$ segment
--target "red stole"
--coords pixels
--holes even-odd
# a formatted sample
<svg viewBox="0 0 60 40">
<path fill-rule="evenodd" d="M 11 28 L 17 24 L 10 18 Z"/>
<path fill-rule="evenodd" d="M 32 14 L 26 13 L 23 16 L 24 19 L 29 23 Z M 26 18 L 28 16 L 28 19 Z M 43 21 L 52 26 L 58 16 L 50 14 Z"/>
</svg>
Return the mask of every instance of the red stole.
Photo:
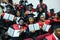
<svg viewBox="0 0 60 40">
<path fill-rule="evenodd" d="M 18 24 L 14 24 L 13 26 L 14 30 L 26 30 L 28 28 L 26 26 L 22 26 L 22 29 L 21 27 L 20 29 Z"/>
<path fill-rule="evenodd" d="M 50 35 L 45 38 L 48 40 L 56 40 L 56 39 L 53 34 Z"/>
</svg>

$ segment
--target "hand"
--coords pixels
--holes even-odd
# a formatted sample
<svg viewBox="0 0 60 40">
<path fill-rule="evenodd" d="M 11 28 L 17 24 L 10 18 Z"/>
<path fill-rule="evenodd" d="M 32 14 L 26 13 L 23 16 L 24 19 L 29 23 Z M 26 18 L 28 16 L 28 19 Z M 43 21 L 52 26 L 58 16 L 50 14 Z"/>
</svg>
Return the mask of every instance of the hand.
<svg viewBox="0 0 60 40">
<path fill-rule="evenodd" d="M 19 32 L 21 33 L 25 30 L 21 30 Z"/>
<path fill-rule="evenodd" d="M 5 35 L 8 35 L 8 32 L 5 32 Z"/>
<path fill-rule="evenodd" d="M 40 26 L 40 29 L 42 29 L 42 26 Z"/>
<path fill-rule="evenodd" d="M 18 18 L 14 17 L 14 21 L 15 20 Z"/>
<path fill-rule="evenodd" d="M 34 31 L 31 32 L 34 33 L 35 33 L 35 29 Z"/>
<path fill-rule="evenodd" d="M 4 29 L 7 29 L 5 26 Z"/>
</svg>

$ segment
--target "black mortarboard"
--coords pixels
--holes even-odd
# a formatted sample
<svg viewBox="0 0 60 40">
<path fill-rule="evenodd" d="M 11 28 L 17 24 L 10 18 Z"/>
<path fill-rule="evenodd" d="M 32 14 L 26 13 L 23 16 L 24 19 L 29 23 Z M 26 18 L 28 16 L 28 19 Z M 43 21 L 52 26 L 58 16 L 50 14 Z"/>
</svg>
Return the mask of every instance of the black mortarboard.
<svg viewBox="0 0 60 40">
<path fill-rule="evenodd" d="M 54 26 L 53 24 L 54 27 L 53 28 L 54 30 L 58 28 L 60 28 L 60 22 L 54 22 Z"/>
<path fill-rule="evenodd" d="M 56 13 L 58 14 L 56 15 L 60 16 L 60 11 Z"/>
<path fill-rule="evenodd" d="M 25 21 L 23 20 L 25 19 L 21 17 L 18 21 L 19 22 L 21 20 Z"/>
<path fill-rule="evenodd" d="M 54 13 L 54 9 L 50 9 L 51 14 L 53 11 Z"/>
<path fill-rule="evenodd" d="M 54 20 L 50 20 L 53 22 L 51 22 L 50 33 L 53 33 L 55 29 L 56 30 L 58 28 L 60 28 L 60 22 L 55 22 Z"/>
<path fill-rule="evenodd" d="M 32 17 L 33 19 L 34 15 L 33 13 L 29 14 L 28 13 L 28 18 Z"/>
<path fill-rule="evenodd" d="M 33 7 L 33 4 L 31 3 L 26 6 L 30 6 Z"/>
<path fill-rule="evenodd" d="M 1 4 L 0 6 L 3 10 L 4 8 Z"/>
<path fill-rule="evenodd" d="M 7 4 L 6 7 L 8 9 L 13 9 L 13 6 L 9 4 Z"/>
</svg>

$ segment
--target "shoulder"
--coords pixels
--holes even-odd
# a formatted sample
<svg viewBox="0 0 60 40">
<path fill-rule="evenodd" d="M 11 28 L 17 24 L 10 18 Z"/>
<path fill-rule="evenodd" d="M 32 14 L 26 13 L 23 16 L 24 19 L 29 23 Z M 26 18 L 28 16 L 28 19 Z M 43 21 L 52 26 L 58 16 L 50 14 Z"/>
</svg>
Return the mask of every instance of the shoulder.
<svg viewBox="0 0 60 40">
<path fill-rule="evenodd" d="M 18 24 L 13 24 L 13 26 L 18 26 Z"/>
<path fill-rule="evenodd" d="M 45 37 L 47 40 L 49 40 L 47 39 L 52 40 L 52 34 L 49 35 Z"/>
<path fill-rule="evenodd" d="M 46 24 L 50 24 L 50 20 L 46 20 L 45 22 Z"/>
</svg>

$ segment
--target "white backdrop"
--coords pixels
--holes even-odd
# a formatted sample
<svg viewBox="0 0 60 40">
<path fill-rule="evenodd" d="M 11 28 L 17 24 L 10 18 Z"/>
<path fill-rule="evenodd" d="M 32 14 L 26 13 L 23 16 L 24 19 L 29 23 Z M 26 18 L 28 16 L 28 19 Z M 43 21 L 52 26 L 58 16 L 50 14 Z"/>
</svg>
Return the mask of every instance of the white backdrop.
<svg viewBox="0 0 60 40">
<path fill-rule="evenodd" d="M 48 9 L 48 10 L 52 8 L 54 8 L 55 12 L 56 12 L 60 11 L 60 0 L 43 0 L 46 5 L 47 3 Z M 36 7 L 39 2 L 38 1 L 40 0 L 28 0 L 28 3 L 32 3 L 34 6 L 35 9 Z M 18 3 L 20 1 L 18 0 L 13 0 L 14 3 Z"/>
</svg>

